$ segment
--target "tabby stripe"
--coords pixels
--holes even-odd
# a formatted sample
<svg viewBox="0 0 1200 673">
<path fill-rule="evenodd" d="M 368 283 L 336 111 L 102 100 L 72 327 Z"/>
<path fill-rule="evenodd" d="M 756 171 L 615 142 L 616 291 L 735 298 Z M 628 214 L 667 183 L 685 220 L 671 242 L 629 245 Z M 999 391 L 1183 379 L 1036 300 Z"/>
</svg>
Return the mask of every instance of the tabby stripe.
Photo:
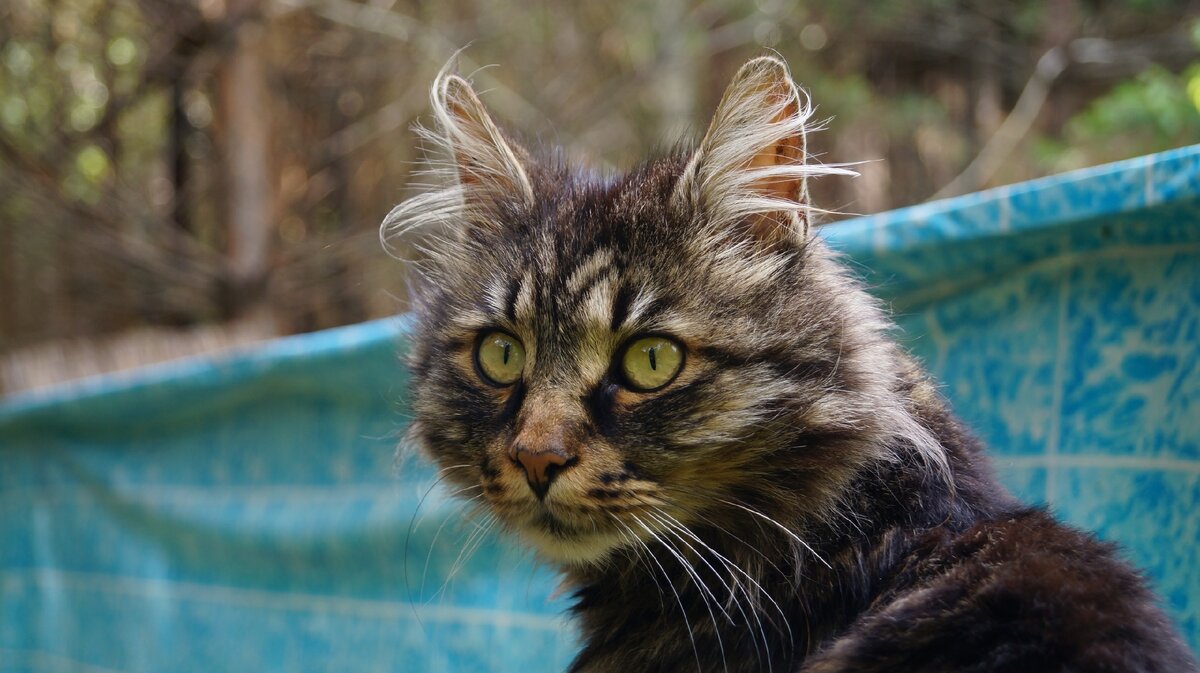
<svg viewBox="0 0 1200 673">
<path fill-rule="evenodd" d="M 505 304 L 505 315 L 511 324 L 516 322 L 516 308 L 517 300 L 521 287 L 524 274 L 513 277 L 509 284 Z"/>
<path fill-rule="evenodd" d="M 613 257 L 611 251 L 607 249 L 600 249 L 593 253 L 577 265 L 565 282 L 565 288 L 568 296 L 572 298 L 586 295 L 587 291 L 600 279 L 608 275 L 612 270 Z"/>
<path fill-rule="evenodd" d="M 619 285 L 613 304 L 613 311 L 610 326 L 611 331 L 616 332 L 624 323 L 628 317 L 630 307 L 634 297 L 632 289 L 626 284 L 623 283 Z"/>
<path fill-rule="evenodd" d="M 567 296 L 573 305 L 577 305 L 586 299 L 591 291 L 598 285 L 609 280 L 614 277 L 616 270 L 609 268 L 605 268 L 587 279 L 586 284 L 582 285 L 577 291 Z"/>
<path fill-rule="evenodd" d="M 610 437 L 617 432 L 616 419 L 613 408 L 613 399 L 619 387 L 606 376 L 587 394 L 585 407 L 589 411 L 593 424 L 599 433 Z"/>
<path fill-rule="evenodd" d="M 751 356 L 742 355 L 717 346 L 705 346 L 700 349 L 700 354 L 725 368 L 746 367 L 758 365 L 767 365 L 774 374 L 785 380 L 810 380 L 831 378 L 837 367 L 837 358 L 796 359 L 786 352 L 768 352 Z"/>
<path fill-rule="evenodd" d="M 508 397 L 495 420 L 500 424 L 504 424 L 516 418 L 517 414 L 520 409 L 524 399 L 526 390 L 522 379 L 518 379 L 516 383 L 514 384 Z"/>
</svg>

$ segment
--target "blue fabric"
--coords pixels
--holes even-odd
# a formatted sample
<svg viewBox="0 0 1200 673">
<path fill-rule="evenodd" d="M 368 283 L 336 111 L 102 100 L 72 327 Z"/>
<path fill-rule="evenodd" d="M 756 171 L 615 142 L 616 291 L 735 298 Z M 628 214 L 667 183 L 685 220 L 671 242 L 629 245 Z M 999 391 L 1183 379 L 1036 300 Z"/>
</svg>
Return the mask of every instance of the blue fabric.
<svg viewBox="0 0 1200 673">
<path fill-rule="evenodd" d="M 395 461 L 394 448 L 406 423 L 403 318 L 279 340 L 249 353 L 178 363 L 44 393 L 13 397 L 0 404 L 0 671 L 555 671 L 564 668 L 577 646 L 551 571 L 535 565 L 527 551 L 485 532 L 487 516 L 464 517 L 461 504 L 437 486 L 434 470 L 418 460 Z M 1132 560 L 1147 571 L 1192 647 L 1200 645 L 1200 304 L 1200 146 L 827 226 L 821 234 L 848 254 L 899 317 L 903 338 L 940 378 L 959 412 L 991 443 L 1003 479 L 1025 500 L 1050 504 L 1064 518 L 1123 544 Z"/>
</svg>

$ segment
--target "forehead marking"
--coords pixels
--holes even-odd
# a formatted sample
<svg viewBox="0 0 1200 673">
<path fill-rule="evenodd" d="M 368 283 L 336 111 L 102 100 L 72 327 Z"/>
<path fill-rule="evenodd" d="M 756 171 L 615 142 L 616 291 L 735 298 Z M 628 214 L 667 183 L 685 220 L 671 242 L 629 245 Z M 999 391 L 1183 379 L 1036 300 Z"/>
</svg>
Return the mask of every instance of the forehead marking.
<svg viewBox="0 0 1200 673">
<path fill-rule="evenodd" d="M 651 308 L 654 303 L 655 297 L 653 292 L 644 287 L 635 291 L 635 293 L 630 303 L 624 323 L 635 323 L 644 318 L 647 311 Z"/>
<path fill-rule="evenodd" d="M 610 320 L 610 331 L 615 332 L 621 328 L 627 319 L 630 305 L 633 298 L 633 289 L 626 283 L 620 283 L 617 288 L 613 302 L 611 319 Z"/>
<path fill-rule="evenodd" d="M 566 281 L 565 288 L 569 295 L 575 295 L 595 281 L 597 277 L 611 267 L 613 260 L 613 255 L 610 249 L 603 248 L 593 253 L 578 264 Z"/>
<path fill-rule="evenodd" d="M 516 310 L 516 305 L 517 299 L 522 283 L 522 277 L 514 276 L 509 282 L 505 304 L 505 316 L 509 321 L 514 323 L 517 321 Z"/>
<path fill-rule="evenodd" d="M 518 290 L 515 294 L 513 308 L 514 322 L 526 322 L 532 319 L 534 312 L 534 289 L 531 274 L 528 270 L 522 273 L 518 283 Z"/>
<path fill-rule="evenodd" d="M 503 315 L 507 313 L 508 300 L 511 282 L 503 278 L 493 278 L 488 283 L 485 289 L 484 296 L 485 305 L 495 314 Z"/>
<path fill-rule="evenodd" d="M 611 322 L 614 309 L 616 274 L 610 271 L 597 279 L 588 290 L 581 304 L 581 312 L 589 323 L 604 325 Z"/>
</svg>

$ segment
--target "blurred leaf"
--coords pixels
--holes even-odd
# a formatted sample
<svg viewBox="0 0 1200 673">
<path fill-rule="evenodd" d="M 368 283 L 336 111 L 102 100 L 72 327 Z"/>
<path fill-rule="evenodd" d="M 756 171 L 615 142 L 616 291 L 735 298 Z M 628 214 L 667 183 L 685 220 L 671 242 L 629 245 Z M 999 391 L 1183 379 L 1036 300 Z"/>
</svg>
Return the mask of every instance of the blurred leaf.
<svg viewBox="0 0 1200 673">
<path fill-rule="evenodd" d="M 1153 66 L 1131 80 L 1121 83 L 1067 122 L 1064 135 L 1067 145 L 1077 148 L 1083 153 L 1072 162 L 1099 163 L 1200 142 L 1200 63 L 1196 63 L 1178 75 L 1158 66 Z"/>
<path fill-rule="evenodd" d="M 108 60 L 113 64 L 119 67 L 124 67 L 132 64 L 137 56 L 137 46 L 129 37 L 121 36 L 112 40 L 109 44 L 106 53 Z"/>
<path fill-rule="evenodd" d="M 107 155 L 100 148 L 93 145 L 89 145 L 79 152 L 76 158 L 76 166 L 80 173 L 88 180 L 92 182 L 99 182 L 109 172 L 109 163 Z"/>
</svg>

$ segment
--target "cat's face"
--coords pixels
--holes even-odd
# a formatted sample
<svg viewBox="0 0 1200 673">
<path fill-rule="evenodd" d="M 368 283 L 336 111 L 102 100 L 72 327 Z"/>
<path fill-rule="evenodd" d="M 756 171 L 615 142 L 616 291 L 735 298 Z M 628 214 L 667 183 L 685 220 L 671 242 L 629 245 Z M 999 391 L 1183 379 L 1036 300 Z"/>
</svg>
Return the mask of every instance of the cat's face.
<svg viewBox="0 0 1200 673">
<path fill-rule="evenodd" d="M 432 257 L 420 299 L 410 361 L 414 376 L 415 438 L 465 497 L 477 496 L 509 526 L 556 560 L 575 563 L 602 560 L 611 549 L 689 526 L 727 527 L 782 508 L 817 509 L 828 504 L 870 452 L 858 434 L 870 426 L 870 398 L 880 392 L 869 371 L 872 341 L 847 328 L 872 330 L 880 322 L 871 307 L 843 299 L 844 278 L 807 231 L 803 179 L 816 169 L 803 165 L 804 108 L 781 62 L 761 58 L 739 72 L 704 142 L 695 152 L 653 161 L 615 181 L 587 180 L 561 167 L 540 166 L 496 129 L 465 82 L 453 76 L 441 78 L 433 91 L 442 134 L 454 155 L 458 182 L 434 198 L 392 218 L 405 227 L 439 209 L 448 213 L 442 233 L 428 244 Z"/>
<path fill-rule="evenodd" d="M 655 517 L 684 519 L 761 478 L 761 454 L 788 430 L 778 425 L 796 391 L 761 350 L 788 348 L 772 336 L 751 288 L 733 294 L 713 264 L 683 238 L 684 224 L 660 204 L 642 208 L 628 183 L 611 187 L 589 186 L 538 195 L 548 206 L 479 241 L 479 253 L 445 285 L 431 291 L 424 309 L 414 363 L 421 441 L 460 487 L 481 486 L 482 496 L 497 514 L 557 558 L 595 558 L 624 537 L 646 535 L 643 526 L 663 526 Z M 783 254 L 781 268 L 799 263 L 799 254 Z M 671 166 L 649 179 L 671 181 Z"/>
</svg>

